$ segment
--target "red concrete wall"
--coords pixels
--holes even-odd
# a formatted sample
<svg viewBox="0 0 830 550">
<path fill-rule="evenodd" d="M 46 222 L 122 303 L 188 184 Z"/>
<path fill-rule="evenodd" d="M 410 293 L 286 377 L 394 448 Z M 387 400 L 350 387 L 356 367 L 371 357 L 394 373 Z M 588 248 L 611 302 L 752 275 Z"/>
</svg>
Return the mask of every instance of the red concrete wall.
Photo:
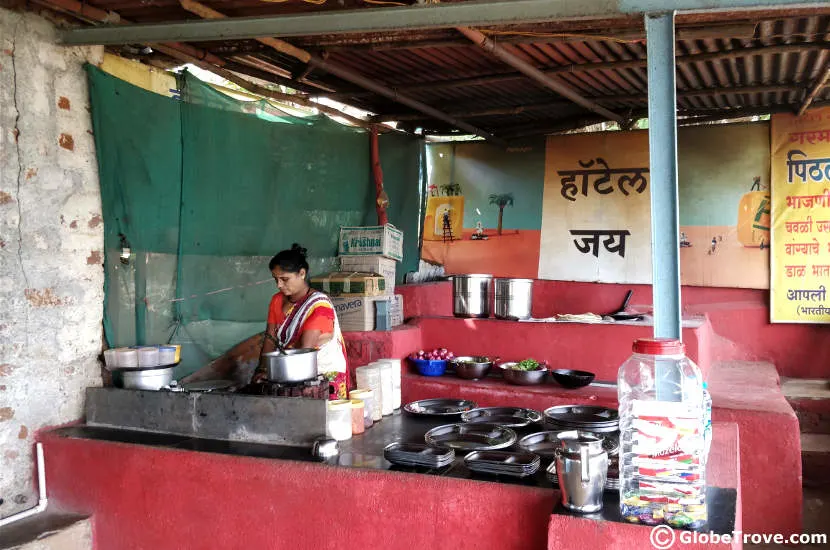
<svg viewBox="0 0 830 550">
<path fill-rule="evenodd" d="M 294 550 L 451 548 L 455 550 L 542 550 L 547 548 L 548 519 L 558 492 L 539 488 L 393 472 L 339 468 L 311 463 L 261 459 L 58 437 L 52 433 L 43 435 L 50 504 L 69 511 L 92 514 L 94 547 L 109 550 L 216 550 L 287 549 Z"/>
<path fill-rule="evenodd" d="M 830 325 L 769 324 L 768 290 L 691 287 L 683 286 L 681 297 L 685 311 L 690 314 L 704 314 L 708 316 L 714 333 L 711 340 L 712 361 L 736 359 L 773 362 L 782 376 L 805 378 L 821 378 L 830 376 Z M 546 317 L 559 313 L 609 313 L 619 308 L 628 289 L 634 290 L 631 306 L 650 306 L 652 298 L 650 285 L 627 285 L 537 280 L 534 285 L 533 317 Z M 452 315 L 452 285 L 448 282 L 396 286 L 396 291 L 404 296 L 405 316 L 410 317 Z"/>
</svg>

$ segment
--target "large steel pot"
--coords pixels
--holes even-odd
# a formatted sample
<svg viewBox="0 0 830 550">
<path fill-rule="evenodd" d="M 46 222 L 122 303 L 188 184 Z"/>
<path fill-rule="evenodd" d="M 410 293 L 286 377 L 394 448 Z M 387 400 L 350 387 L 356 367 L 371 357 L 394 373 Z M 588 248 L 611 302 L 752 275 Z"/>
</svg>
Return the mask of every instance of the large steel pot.
<svg viewBox="0 0 830 550">
<path fill-rule="evenodd" d="M 493 275 L 471 274 L 469 275 L 453 275 L 453 312 L 456 317 L 473 318 L 486 318 L 490 316 L 490 292 Z"/>
<path fill-rule="evenodd" d="M 495 289 L 494 312 L 495 317 L 501 319 L 514 320 L 531 319 L 532 298 L 532 291 L 533 279 L 526 279 L 499 278 L 495 280 Z"/>
<path fill-rule="evenodd" d="M 263 354 L 261 360 L 261 365 L 268 373 L 269 381 L 280 383 L 290 383 L 301 382 L 315 378 L 317 374 L 317 349 L 287 349 Z"/>
</svg>

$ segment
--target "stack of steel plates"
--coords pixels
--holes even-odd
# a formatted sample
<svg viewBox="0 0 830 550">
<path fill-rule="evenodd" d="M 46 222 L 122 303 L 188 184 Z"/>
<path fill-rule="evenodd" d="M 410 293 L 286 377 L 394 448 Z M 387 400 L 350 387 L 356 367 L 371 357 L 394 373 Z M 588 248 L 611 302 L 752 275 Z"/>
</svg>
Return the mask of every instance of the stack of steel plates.
<svg viewBox="0 0 830 550">
<path fill-rule="evenodd" d="M 545 423 L 549 430 L 558 431 L 576 430 L 597 433 L 617 432 L 619 428 L 619 415 L 617 410 L 603 407 L 579 405 L 566 405 L 548 408 L 544 411 Z"/>
<path fill-rule="evenodd" d="M 431 447 L 425 444 L 409 443 L 403 443 L 397 442 L 386 446 L 384 450 L 384 457 L 391 463 L 404 466 L 435 468 L 442 468 L 452 463 L 455 457 L 455 453 L 453 449 L 449 448 L 441 448 Z"/>
<path fill-rule="evenodd" d="M 540 466 L 540 456 L 525 452 L 491 451 L 475 451 L 465 457 L 464 462 L 468 469 L 475 472 L 499 475 L 505 475 L 517 477 L 525 477 L 535 474 Z"/>
</svg>

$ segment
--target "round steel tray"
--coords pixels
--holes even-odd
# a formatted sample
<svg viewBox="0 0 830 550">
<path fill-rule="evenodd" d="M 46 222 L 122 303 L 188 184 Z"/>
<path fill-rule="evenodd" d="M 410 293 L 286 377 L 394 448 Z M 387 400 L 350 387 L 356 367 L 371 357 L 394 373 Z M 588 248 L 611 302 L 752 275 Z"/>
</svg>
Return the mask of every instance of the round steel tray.
<svg viewBox="0 0 830 550">
<path fill-rule="evenodd" d="M 555 450 L 560 447 L 559 434 L 574 432 L 576 430 L 560 430 L 558 431 L 549 431 L 539 432 L 525 436 L 519 441 L 518 445 L 522 450 L 536 454 L 544 458 L 553 459 Z M 603 449 L 608 453 L 609 457 L 619 454 L 619 437 L 608 437 L 608 434 L 602 434 L 585 430 L 580 431 L 593 434 L 603 440 Z"/>
<path fill-rule="evenodd" d="M 436 416 L 445 417 L 458 416 L 465 412 L 476 408 L 477 404 L 473 401 L 452 399 L 427 399 L 409 403 L 403 406 L 403 410 L 408 413 L 420 416 Z"/>
<path fill-rule="evenodd" d="M 512 407 L 487 407 L 485 408 L 478 408 L 462 413 L 461 418 L 463 422 L 475 424 L 482 423 L 489 423 L 511 428 L 523 428 L 542 421 L 542 415 L 537 411 L 531 409 Z"/>
</svg>

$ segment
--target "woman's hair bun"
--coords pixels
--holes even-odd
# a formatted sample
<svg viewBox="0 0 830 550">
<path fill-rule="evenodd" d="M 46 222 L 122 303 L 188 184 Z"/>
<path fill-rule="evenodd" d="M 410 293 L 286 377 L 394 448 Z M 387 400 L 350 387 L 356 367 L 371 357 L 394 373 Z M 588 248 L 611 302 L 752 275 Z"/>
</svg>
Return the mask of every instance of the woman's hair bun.
<svg viewBox="0 0 830 550">
<path fill-rule="evenodd" d="M 301 246 L 297 243 L 293 243 L 291 247 L 291 250 L 297 252 L 304 257 L 307 256 L 307 249 Z"/>
</svg>

